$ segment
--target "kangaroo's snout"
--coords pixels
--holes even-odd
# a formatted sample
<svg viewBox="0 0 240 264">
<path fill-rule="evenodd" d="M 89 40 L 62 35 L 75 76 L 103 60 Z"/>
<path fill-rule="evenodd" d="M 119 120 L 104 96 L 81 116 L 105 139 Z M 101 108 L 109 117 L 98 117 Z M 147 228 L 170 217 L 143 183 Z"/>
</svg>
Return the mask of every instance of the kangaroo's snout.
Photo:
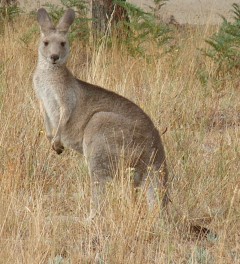
<svg viewBox="0 0 240 264">
<path fill-rule="evenodd" d="M 59 60 L 59 55 L 55 54 L 53 54 L 50 56 L 52 63 L 56 63 L 57 60 Z"/>
</svg>

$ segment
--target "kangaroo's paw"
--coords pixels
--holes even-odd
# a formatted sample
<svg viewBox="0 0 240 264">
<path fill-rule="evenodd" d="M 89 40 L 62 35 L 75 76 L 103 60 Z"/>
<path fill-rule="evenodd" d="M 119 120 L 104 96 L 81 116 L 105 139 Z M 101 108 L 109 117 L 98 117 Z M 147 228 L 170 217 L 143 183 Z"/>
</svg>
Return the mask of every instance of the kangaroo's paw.
<svg viewBox="0 0 240 264">
<path fill-rule="evenodd" d="M 62 145 L 60 141 L 55 139 L 55 141 L 53 138 L 52 143 L 52 145 L 53 151 L 54 149 L 59 156 L 63 151 L 64 149 L 64 146 Z"/>
</svg>

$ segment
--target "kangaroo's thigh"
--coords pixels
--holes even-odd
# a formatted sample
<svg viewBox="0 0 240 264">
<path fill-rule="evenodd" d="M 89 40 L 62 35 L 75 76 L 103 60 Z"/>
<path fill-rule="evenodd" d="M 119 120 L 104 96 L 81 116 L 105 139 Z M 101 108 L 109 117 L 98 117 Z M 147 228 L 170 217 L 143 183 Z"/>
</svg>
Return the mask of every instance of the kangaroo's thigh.
<svg viewBox="0 0 240 264">
<path fill-rule="evenodd" d="M 106 145 L 103 138 L 102 139 L 94 137 L 91 141 L 85 143 L 89 144 L 83 148 L 89 171 L 90 176 L 91 188 L 91 211 L 90 213 L 92 218 L 97 214 L 101 214 L 104 207 L 105 207 L 105 203 L 107 199 L 107 183 L 111 181 L 113 177 L 115 168 L 115 162 L 112 161 L 116 158 L 115 157 L 111 157 L 111 153 L 109 153 Z"/>
</svg>

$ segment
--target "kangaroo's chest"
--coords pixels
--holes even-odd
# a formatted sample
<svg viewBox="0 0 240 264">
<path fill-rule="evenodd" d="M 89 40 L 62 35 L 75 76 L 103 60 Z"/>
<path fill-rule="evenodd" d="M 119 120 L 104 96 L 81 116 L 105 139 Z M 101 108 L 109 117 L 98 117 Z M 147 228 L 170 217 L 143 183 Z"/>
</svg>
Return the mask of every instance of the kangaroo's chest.
<svg viewBox="0 0 240 264">
<path fill-rule="evenodd" d="M 58 125 L 60 114 L 60 108 L 59 99 L 60 93 L 59 88 L 59 84 L 58 84 L 50 78 L 40 78 L 36 77 L 34 81 L 34 84 L 37 95 L 42 102 L 42 103 L 47 114 L 53 126 L 55 127 Z"/>
</svg>

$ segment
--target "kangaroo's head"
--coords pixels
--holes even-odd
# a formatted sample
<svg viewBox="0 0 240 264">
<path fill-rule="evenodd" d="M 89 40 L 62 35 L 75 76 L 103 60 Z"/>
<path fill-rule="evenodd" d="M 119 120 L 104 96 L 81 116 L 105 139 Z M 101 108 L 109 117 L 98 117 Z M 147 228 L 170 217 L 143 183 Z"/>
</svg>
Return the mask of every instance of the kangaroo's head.
<svg viewBox="0 0 240 264">
<path fill-rule="evenodd" d="M 50 18 L 47 12 L 43 7 L 38 10 L 38 15 L 37 17 L 41 32 L 41 37 L 39 47 L 39 56 L 49 63 L 54 64 L 61 65 L 66 63 L 70 50 L 67 35 L 69 29 L 75 18 L 75 13 L 72 9 L 68 9 L 60 20 L 57 26 L 55 27 Z"/>
</svg>

